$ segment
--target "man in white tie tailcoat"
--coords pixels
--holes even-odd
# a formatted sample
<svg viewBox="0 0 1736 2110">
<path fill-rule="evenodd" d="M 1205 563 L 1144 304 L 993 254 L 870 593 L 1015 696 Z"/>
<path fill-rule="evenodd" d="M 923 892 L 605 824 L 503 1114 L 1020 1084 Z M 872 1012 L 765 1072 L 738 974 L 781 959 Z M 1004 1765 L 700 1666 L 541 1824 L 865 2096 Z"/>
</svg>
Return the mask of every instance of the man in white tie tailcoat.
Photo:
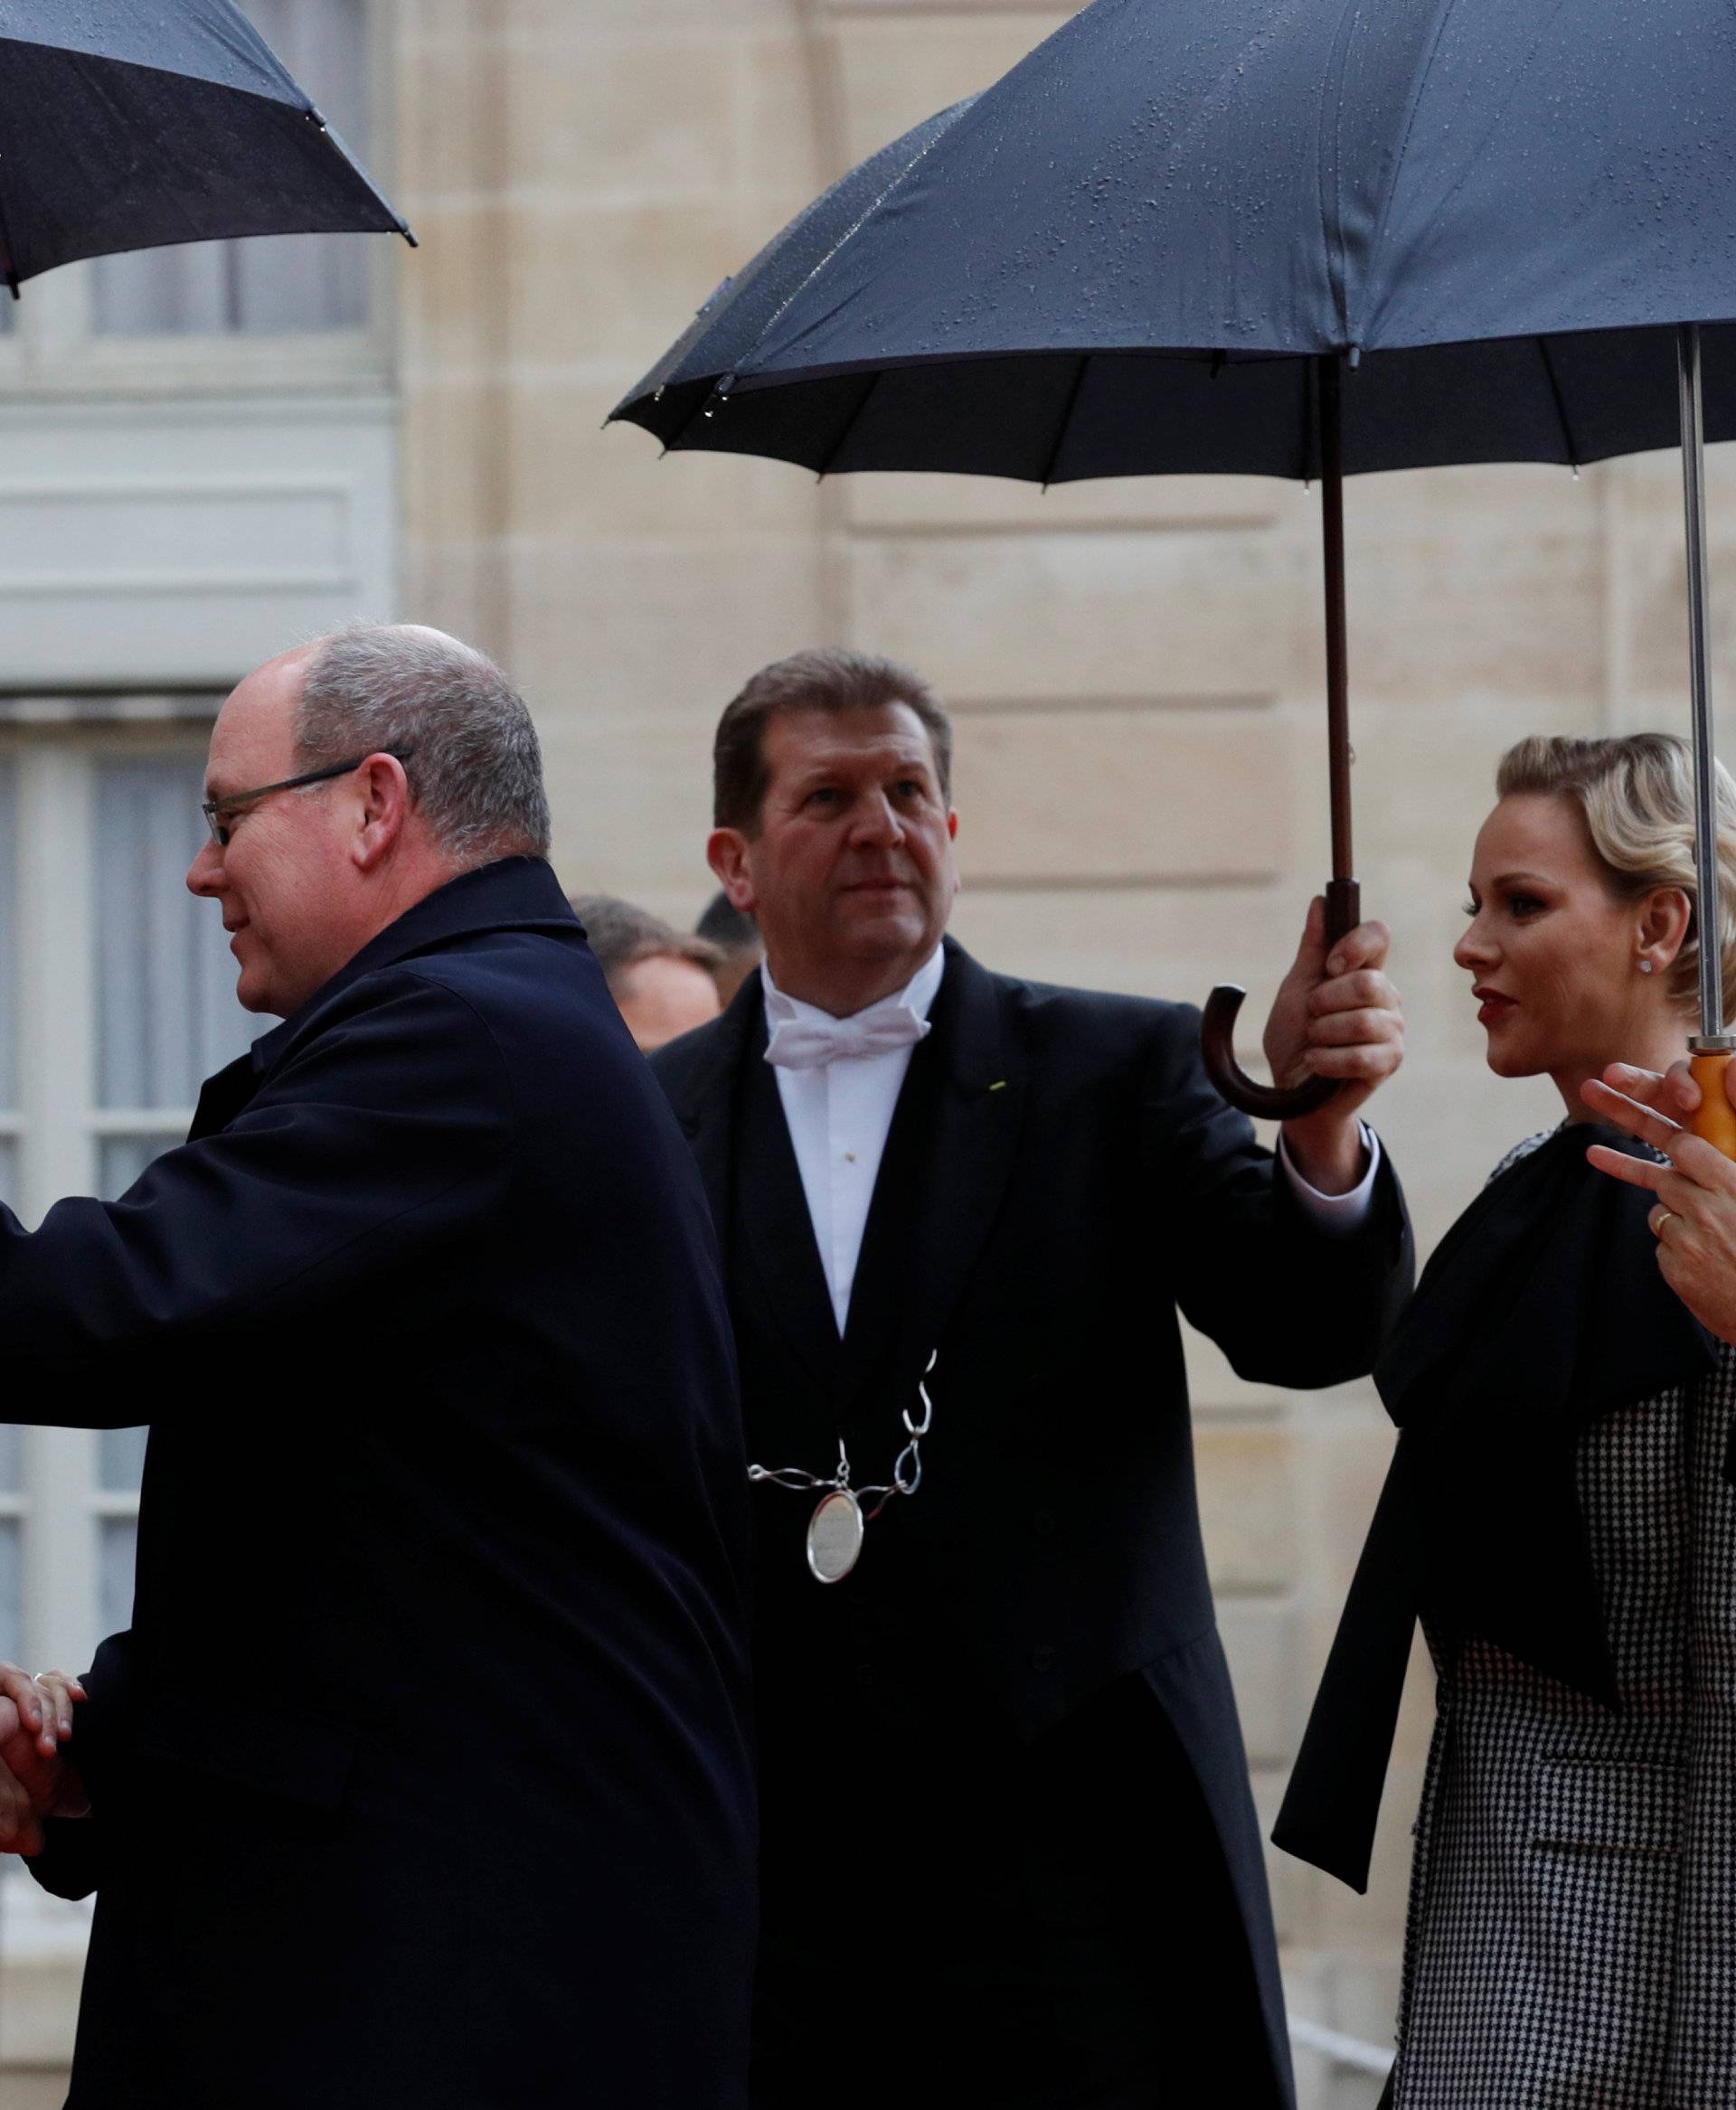
<svg viewBox="0 0 1736 2110">
<path fill-rule="evenodd" d="M 1204 1077 L 1191 1007 L 1035 984 L 988 973 L 944 934 L 957 881 L 949 721 L 920 676 L 887 660 L 821 650 L 762 669 L 725 710 L 715 741 L 712 866 L 734 906 L 757 917 L 768 956 L 720 1019 L 660 1050 L 653 1064 L 695 1149 L 722 1243 L 754 1483 L 763 1901 L 752 2092 L 757 2110 L 813 2101 L 865 2110 L 895 2096 L 998 2110 L 1207 2103 L 1284 2110 L 1293 2097 L 1269 1905 L 1233 1698 L 1213 1622 L 1197 1514 L 1177 1308 L 1257 1381 L 1320 1387 L 1365 1373 L 1411 1280 L 1411 1239 L 1396 1178 L 1360 1110 L 1401 1058 L 1402 1029 L 1381 925 L 1362 925 L 1326 954 L 1316 901 L 1265 1035 L 1276 1077 L 1331 1076 L 1344 1089 L 1266 1151 Z"/>
</svg>

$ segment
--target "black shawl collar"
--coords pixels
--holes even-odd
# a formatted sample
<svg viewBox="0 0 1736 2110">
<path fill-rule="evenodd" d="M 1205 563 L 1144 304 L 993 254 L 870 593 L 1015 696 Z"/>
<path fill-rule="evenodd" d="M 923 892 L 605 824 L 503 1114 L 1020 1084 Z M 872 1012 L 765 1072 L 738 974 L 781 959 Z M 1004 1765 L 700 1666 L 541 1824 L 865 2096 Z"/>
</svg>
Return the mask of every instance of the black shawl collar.
<svg viewBox="0 0 1736 2110">
<path fill-rule="evenodd" d="M 1663 1282 L 1647 1222 L 1650 1192 L 1610 1180 L 1586 1164 L 1585 1146 L 1595 1141 L 1640 1154 L 1618 1132 L 1582 1124 L 1562 1129 L 1487 1186 L 1438 1248 L 1374 1374 L 1401 1436 L 1273 1837 L 1278 1844 L 1363 1889 L 1415 1619 L 1426 1613 L 1449 1640 L 1480 1634 L 1540 1670 L 1613 1708 L 1618 1701 L 1602 1605 L 1574 1485 L 1576 1438 L 1587 1421 L 1704 1375 L 1716 1361 L 1713 1342 Z"/>
<path fill-rule="evenodd" d="M 889 1407 L 916 1408 L 915 1391 L 889 1403 L 882 1387 L 900 1379 L 885 1369 L 889 1359 L 899 1364 L 898 1340 L 907 1303 L 919 1299 L 913 1274 L 914 1243 L 936 1176 L 942 1113 L 949 1090 L 942 1020 L 937 1019 L 930 1035 L 915 1048 L 887 1136 L 858 1259 L 842 1347 L 840 1408 L 847 1424 L 870 1419 L 876 1437 L 896 1433 L 896 1420 L 885 1429 Z"/>
<path fill-rule="evenodd" d="M 829 1276 L 818 1248 L 775 1074 L 763 1059 L 765 1033 L 762 1019 L 753 1058 L 745 1063 L 735 1089 L 734 1159 L 732 1238 L 740 1240 L 744 1258 L 756 1269 L 766 1308 L 816 1385 L 829 1398 L 835 1398 L 841 1378 L 842 1349 L 830 1294 Z"/>
<path fill-rule="evenodd" d="M 915 1051 L 893 1119 L 866 1228 L 845 1339 L 840 1343 L 775 1083 L 763 1059 L 767 1038 L 761 978 L 750 975 L 722 1019 L 696 1037 L 695 1053 L 672 1097 L 705 1181 L 720 1237 L 731 1249 L 738 1225 L 785 1335 L 846 1420 L 915 1397 L 914 1388 L 986 1243 L 1013 1166 L 1025 1089 L 1025 1065 L 994 977 L 948 938 L 946 969 L 930 1013 L 932 1031 Z M 752 1176 L 762 1206 L 742 1210 L 745 1149 L 756 1155 Z"/>
</svg>

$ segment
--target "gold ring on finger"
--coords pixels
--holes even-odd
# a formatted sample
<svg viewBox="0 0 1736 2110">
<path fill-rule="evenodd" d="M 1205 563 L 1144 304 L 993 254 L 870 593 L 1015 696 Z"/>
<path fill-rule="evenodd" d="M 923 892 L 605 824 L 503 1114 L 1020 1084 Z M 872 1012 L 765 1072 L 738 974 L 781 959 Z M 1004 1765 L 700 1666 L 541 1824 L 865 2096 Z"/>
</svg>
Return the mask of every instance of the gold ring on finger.
<svg viewBox="0 0 1736 2110">
<path fill-rule="evenodd" d="M 1665 1224 L 1674 1219 L 1678 1212 L 1661 1207 L 1654 1210 L 1651 1226 L 1656 1238 L 1661 1239 Z"/>
</svg>

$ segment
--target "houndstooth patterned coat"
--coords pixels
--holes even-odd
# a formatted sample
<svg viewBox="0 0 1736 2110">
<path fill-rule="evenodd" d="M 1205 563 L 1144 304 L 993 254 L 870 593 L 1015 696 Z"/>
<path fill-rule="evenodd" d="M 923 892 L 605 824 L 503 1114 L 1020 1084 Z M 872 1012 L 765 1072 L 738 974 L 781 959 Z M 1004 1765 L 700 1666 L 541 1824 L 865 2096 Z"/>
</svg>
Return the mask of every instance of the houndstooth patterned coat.
<svg viewBox="0 0 1736 2110">
<path fill-rule="evenodd" d="M 1722 1474 L 1736 1404 L 1736 1352 L 1727 1348 L 1708 1377 L 1590 1422 L 1579 1441 L 1576 1473 L 1622 1699 L 1618 1714 L 1476 1637 L 1454 1647 L 1429 1633 L 1439 1679 L 1439 1710 L 1419 1820 L 1392 2103 L 1396 2110 L 1731 2110 L 1736 2104 L 1736 1493 Z"/>
</svg>

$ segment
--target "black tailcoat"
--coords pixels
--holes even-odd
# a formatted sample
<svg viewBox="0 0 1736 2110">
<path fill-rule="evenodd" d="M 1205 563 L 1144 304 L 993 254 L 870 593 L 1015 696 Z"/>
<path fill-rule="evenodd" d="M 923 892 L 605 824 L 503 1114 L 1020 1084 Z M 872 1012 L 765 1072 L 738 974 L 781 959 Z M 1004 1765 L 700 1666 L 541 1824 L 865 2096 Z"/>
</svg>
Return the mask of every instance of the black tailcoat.
<svg viewBox="0 0 1736 2110">
<path fill-rule="evenodd" d="M 1177 1309 L 1219 1342 L 1249 1379 L 1316 1387 L 1366 1372 L 1411 1279 L 1410 1236 L 1395 1178 L 1383 1167 L 1366 1227 L 1344 1239 L 1322 1234 L 1203 1073 L 1192 1008 L 1036 985 L 988 974 L 951 941 L 929 1038 L 914 1050 L 879 1173 L 844 1340 L 839 1340 L 766 1046 L 762 984 L 753 976 L 721 1020 L 661 1050 L 653 1063 L 694 1146 L 723 1239 L 750 1455 L 762 1465 L 831 1473 L 843 1431 L 857 1482 L 887 1482 L 923 1367 L 936 1352 L 921 1488 L 873 1521 L 856 1572 L 827 1589 L 806 1572 L 802 1539 L 813 1497 L 758 1489 L 755 1640 L 765 1842 L 760 2028 L 824 2049 L 827 2029 L 800 2007 L 848 2011 L 852 2036 L 898 2035 L 925 1983 L 998 1972 L 1012 1983 L 1030 1964 L 974 1964 L 1029 1917 L 1061 2041 L 1070 2027 L 1050 1980 L 1075 1969 L 1078 2040 L 1118 2032 L 1099 1983 L 1125 1947 L 1090 1948 L 1102 1925 L 1129 1918 L 1128 1897 L 1109 1897 L 1111 1863 L 1144 1870 L 1136 1918 L 1168 1926 L 1219 2020 L 1242 2012 L 1257 2050 L 1237 2110 L 1289 2100 L 1288 2056 L 1260 1837 L 1202 1550 Z M 851 1957 L 872 1976 L 886 1956 L 901 1983 L 889 2009 L 827 1984 Z M 1046 2090 L 1031 2064 L 1048 2055 L 1038 2038 L 1003 2099 L 1072 2102 L 1076 2074 Z M 1116 2074 L 1145 2101 L 1133 2023 Z M 1153 2010 L 1165 1988 L 1130 1985 L 1119 2011 Z M 830 1856 L 852 1870 L 846 1907 L 827 1886 Z M 982 2033 L 1017 2041 L 1029 2002 Z M 950 1894 L 969 1889 L 985 1902 L 958 1923 Z M 1001 2100 L 976 2068 L 972 2101 Z"/>
<path fill-rule="evenodd" d="M 742 1586 L 748 1526 L 732 1355 L 707 1206 L 689 1155 L 546 864 L 515 858 L 466 874 L 413 908 L 241 1060 L 207 1084 L 191 1141 L 156 1162 L 120 1201 L 63 1201 L 33 1235 L 0 1213 L 0 1369 L 8 1418 L 100 1427 L 149 1420 L 134 1626 L 100 1651 L 75 1732 L 97 1813 L 54 1826 L 43 1879 L 66 1892 L 99 1889 L 71 2096 L 71 2110 L 735 2110 L 743 2101 L 754 1904 L 754 1826 Z"/>
</svg>

